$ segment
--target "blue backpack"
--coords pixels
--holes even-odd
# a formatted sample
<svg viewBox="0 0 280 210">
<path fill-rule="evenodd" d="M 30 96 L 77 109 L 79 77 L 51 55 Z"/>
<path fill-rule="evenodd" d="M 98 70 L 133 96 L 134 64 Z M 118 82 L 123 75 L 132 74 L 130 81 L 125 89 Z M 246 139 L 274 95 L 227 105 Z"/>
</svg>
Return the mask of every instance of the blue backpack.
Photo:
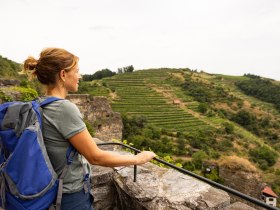
<svg viewBox="0 0 280 210">
<path fill-rule="evenodd" d="M 58 177 L 54 170 L 47 154 L 42 134 L 42 120 L 40 108 L 60 99 L 51 97 L 40 103 L 38 101 L 24 102 L 8 102 L 0 105 L 0 193 L 0 206 L 8 210 L 40 210 L 53 209 L 60 210 L 63 184 L 63 179 L 77 152 L 73 147 L 68 148 L 66 156 L 66 164 L 60 177 Z"/>
</svg>

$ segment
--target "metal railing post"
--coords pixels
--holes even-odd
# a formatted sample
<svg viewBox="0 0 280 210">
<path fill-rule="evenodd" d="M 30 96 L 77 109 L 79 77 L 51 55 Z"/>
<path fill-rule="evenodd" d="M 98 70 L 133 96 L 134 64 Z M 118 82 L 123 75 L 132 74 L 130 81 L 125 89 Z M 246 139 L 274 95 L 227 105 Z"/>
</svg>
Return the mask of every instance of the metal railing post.
<svg viewBox="0 0 280 210">
<path fill-rule="evenodd" d="M 136 182 L 137 176 L 137 165 L 134 165 L 134 182 Z M 134 153 L 136 156 L 138 152 L 136 151 L 134 151 Z"/>
</svg>

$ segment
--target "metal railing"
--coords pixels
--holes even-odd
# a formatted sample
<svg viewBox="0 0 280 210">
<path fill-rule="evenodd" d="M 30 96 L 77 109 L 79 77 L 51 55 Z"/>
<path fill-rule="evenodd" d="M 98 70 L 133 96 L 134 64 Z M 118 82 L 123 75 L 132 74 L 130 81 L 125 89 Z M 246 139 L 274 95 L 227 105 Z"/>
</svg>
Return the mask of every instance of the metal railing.
<svg viewBox="0 0 280 210">
<path fill-rule="evenodd" d="M 190 175 L 191 176 L 197 179 L 207 183 L 215 187 L 225 191 L 245 200 L 250 202 L 258 206 L 271 210 L 280 210 L 279 208 L 271 206 L 255 198 L 249 196 L 238 191 L 218 183 L 201 176 L 198 175 L 194 173 L 184 169 L 176 166 L 172 164 L 158 158 L 153 158 L 153 160 L 168 166 L 184 174 Z M 129 149 L 134 151 L 135 153 L 136 154 L 141 152 L 141 151 L 135 148 L 125 144 L 118 142 L 107 142 L 103 143 L 97 143 L 98 146 L 111 145 L 118 145 Z M 134 165 L 134 182 L 136 182 L 137 174 L 137 165 Z"/>
</svg>

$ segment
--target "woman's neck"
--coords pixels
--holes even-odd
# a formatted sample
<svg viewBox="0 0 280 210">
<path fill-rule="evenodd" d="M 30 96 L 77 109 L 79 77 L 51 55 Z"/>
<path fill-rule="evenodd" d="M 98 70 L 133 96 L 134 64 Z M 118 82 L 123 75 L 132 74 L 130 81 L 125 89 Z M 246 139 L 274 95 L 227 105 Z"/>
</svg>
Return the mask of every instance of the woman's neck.
<svg viewBox="0 0 280 210">
<path fill-rule="evenodd" d="M 67 92 L 65 88 L 55 87 L 47 87 L 46 94 L 48 96 L 54 96 L 60 98 L 65 99 L 67 95 Z"/>
</svg>

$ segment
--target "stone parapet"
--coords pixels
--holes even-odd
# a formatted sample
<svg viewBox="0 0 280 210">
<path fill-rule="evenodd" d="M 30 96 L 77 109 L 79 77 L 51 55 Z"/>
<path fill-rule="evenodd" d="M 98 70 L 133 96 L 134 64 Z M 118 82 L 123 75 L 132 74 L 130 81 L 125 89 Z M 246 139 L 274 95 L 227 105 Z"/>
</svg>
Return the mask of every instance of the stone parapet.
<svg viewBox="0 0 280 210">
<path fill-rule="evenodd" d="M 225 192 L 189 176 L 176 171 L 172 169 L 163 168 L 151 163 L 147 163 L 137 167 L 137 181 L 133 182 L 133 166 L 127 167 L 121 167 L 109 168 L 98 166 L 92 166 L 93 171 L 92 186 L 95 198 L 94 206 L 95 210 L 104 210 L 109 209 L 120 210 L 146 210 L 191 210 L 189 209 L 202 210 L 206 209 L 213 210 L 215 209 L 232 210 L 239 208 L 241 210 L 253 210 L 254 208 L 250 207 L 243 203 L 239 202 L 235 204 L 230 204 L 230 196 Z"/>
</svg>

